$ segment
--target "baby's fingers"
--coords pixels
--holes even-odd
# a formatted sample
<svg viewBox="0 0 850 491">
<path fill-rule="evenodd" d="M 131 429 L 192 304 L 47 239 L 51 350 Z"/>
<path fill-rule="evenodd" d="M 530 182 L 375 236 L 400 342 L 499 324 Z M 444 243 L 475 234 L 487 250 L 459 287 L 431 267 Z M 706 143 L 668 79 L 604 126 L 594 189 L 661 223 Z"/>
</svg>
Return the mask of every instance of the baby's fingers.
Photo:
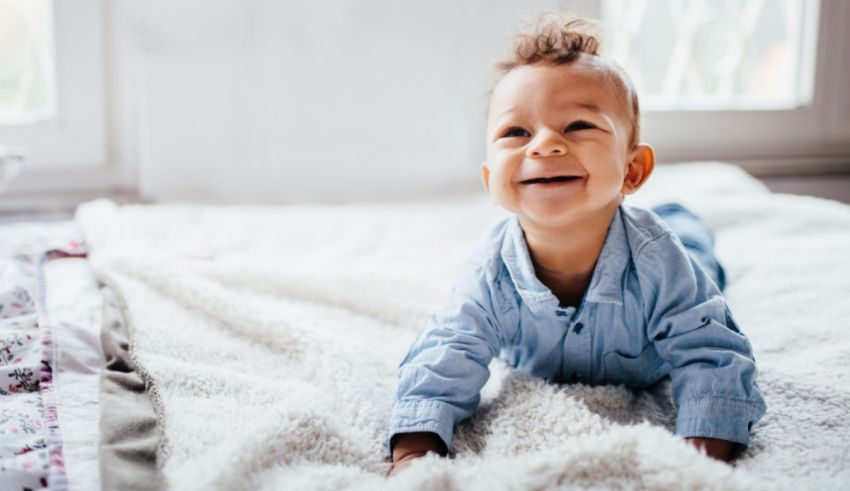
<svg viewBox="0 0 850 491">
<path fill-rule="evenodd" d="M 401 460 L 397 462 L 393 463 L 386 477 L 390 477 L 396 474 L 401 470 L 405 468 L 410 465 L 410 462 L 414 459 L 409 459 L 405 460 Z"/>
</svg>

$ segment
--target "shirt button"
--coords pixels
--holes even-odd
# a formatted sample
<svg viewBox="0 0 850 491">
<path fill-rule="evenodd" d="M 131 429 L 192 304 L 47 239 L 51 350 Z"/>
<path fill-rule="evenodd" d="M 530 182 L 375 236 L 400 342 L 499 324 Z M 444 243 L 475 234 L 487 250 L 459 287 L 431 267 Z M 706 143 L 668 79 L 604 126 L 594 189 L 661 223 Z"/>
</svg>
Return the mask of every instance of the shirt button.
<svg viewBox="0 0 850 491">
<path fill-rule="evenodd" d="M 583 323 L 579 322 L 577 323 L 576 323 L 573 329 L 575 334 L 580 334 L 584 326 L 583 327 Z"/>
</svg>

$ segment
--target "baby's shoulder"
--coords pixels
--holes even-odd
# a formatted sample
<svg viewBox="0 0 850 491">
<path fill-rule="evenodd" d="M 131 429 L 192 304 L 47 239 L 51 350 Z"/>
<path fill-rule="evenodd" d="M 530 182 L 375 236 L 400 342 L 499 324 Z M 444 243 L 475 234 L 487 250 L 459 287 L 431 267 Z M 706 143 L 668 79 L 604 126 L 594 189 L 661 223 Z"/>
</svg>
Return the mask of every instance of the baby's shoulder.
<svg viewBox="0 0 850 491">
<path fill-rule="evenodd" d="M 669 274 L 669 270 L 679 270 L 682 265 L 689 263 L 688 255 L 677 236 L 672 230 L 660 217 L 650 210 L 636 207 L 630 207 L 622 206 L 623 222 L 635 271 L 638 277 L 672 280 Z"/>
<path fill-rule="evenodd" d="M 623 224 L 633 255 L 639 255 L 642 250 L 651 244 L 659 245 L 664 243 L 661 239 L 673 235 L 672 231 L 666 223 L 656 214 L 652 211 L 647 209 L 633 206 L 621 205 L 621 209 Z"/>
<path fill-rule="evenodd" d="M 468 257 L 466 263 L 457 280 L 453 289 L 456 298 L 465 301 L 472 301 L 479 305 L 492 305 L 494 313 L 504 311 L 514 292 L 510 285 L 510 274 L 507 270 L 503 257 L 504 242 L 512 235 L 510 218 L 506 218 L 489 227 L 486 232 L 482 235 Z"/>
<path fill-rule="evenodd" d="M 511 232 L 510 229 L 515 218 L 511 216 L 502 219 L 489 227 L 479 240 L 469 257 L 469 261 L 473 269 L 480 274 L 485 274 L 492 279 L 502 275 L 500 274 L 505 270 L 503 255 L 504 245 Z"/>
</svg>

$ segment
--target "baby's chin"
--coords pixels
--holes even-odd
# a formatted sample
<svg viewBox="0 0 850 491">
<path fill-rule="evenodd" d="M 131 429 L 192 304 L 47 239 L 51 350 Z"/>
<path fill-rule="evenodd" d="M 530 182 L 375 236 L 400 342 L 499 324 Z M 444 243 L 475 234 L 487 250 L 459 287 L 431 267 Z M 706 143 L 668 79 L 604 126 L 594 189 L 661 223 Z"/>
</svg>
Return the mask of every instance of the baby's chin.
<svg viewBox="0 0 850 491">
<path fill-rule="evenodd" d="M 588 225 L 597 221 L 602 222 L 610 221 L 610 214 L 607 209 L 603 210 L 591 206 L 587 203 L 522 203 L 515 212 L 523 225 L 526 225 L 555 230 L 569 229 L 571 227 Z"/>
<path fill-rule="evenodd" d="M 536 203 L 534 204 L 523 204 L 515 212 L 523 224 L 534 225 L 538 227 L 555 228 L 561 228 L 575 222 L 582 215 L 575 205 L 559 204 L 546 204 Z"/>
</svg>

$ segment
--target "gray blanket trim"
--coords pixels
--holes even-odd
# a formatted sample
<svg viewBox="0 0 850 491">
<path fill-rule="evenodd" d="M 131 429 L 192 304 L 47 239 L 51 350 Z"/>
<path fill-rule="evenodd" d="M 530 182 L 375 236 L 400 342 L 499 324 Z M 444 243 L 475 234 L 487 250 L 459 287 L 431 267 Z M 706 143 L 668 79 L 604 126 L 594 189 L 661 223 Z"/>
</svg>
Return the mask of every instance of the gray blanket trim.
<svg viewBox="0 0 850 491">
<path fill-rule="evenodd" d="M 120 291 L 107 279 L 100 277 L 104 308 L 103 327 L 101 336 L 106 362 L 100 381 L 100 460 L 102 487 L 103 491 L 120 490 L 143 491 L 164 489 L 166 485 L 161 469 L 164 462 L 164 449 L 165 440 L 161 426 L 163 405 L 149 373 L 138 364 L 134 355 L 129 313 Z"/>
</svg>

